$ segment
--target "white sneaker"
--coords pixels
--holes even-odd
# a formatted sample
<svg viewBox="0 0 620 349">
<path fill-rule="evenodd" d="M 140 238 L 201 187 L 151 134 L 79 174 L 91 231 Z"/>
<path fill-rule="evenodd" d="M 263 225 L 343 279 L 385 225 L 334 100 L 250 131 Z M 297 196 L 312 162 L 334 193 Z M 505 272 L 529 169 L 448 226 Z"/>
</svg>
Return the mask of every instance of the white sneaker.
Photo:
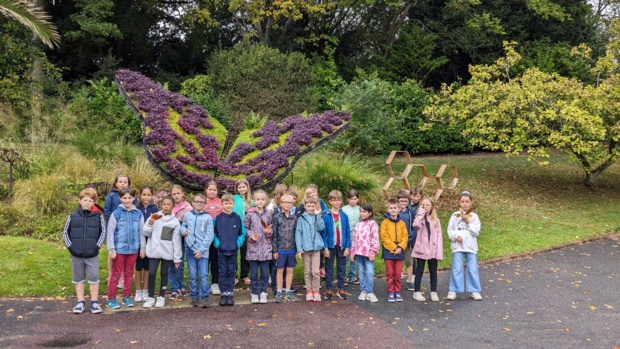
<svg viewBox="0 0 620 349">
<path fill-rule="evenodd" d="M 251 294 L 251 304 L 255 304 L 259 303 L 259 296 L 254 294 Z"/>
<path fill-rule="evenodd" d="M 143 305 L 144 308 L 150 308 L 154 306 L 155 304 L 155 299 L 153 298 L 147 297 Z"/>
<path fill-rule="evenodd" d="M 454 300 L 458 297 L 457 296 L 456 292 L 450 291 L 449 291 L 447 295 L 446 299 L 450 300 Z"/>
<path fill-rule="evenodd" d="M 423 296 L 421 292 L 414 292 L 413 297 L 414 300 L 421 302 L 425 302 L 426 300 L 424 296 Z"/>
<path fill-rule="evenodd" d="M 366 299 L 372 303 L 375 303 L 379 301 L 375 294 L 373 293 L 369 293 L 368 295 L 367 293 Z"/>
<path fill-rule="evenodd" d="M 366 300 L 367 294 L 367 292 L 366 291 L 362 291 L 359 296 L 358 299 L 359 301 L 363 301 Z"/>
<path fill-rule="evenodd" d="M 439 298 L 436 292 L 431 292 L 430 297 L 431 295 L 431 301 L 436 302 L 440 301 L 439 300 Z"/>
<path fill-rule="evenodd" d="M 267 302 L 267 293 L 263 292 L 260 294 L 260 298 L 259 303 L 264 304 L 268 303 Z"/>
<path fill-rule="evenodd" d="M 471 295 L 471 297 L 475 300 L 480 301 L 482 300 L 482 296 L 477 292 L 473 292 Z"/>
<path fill-rule="evenodd" d="M 136 294 L 134 298 L 134 302 L 143 302 L 144 300 L 142 290 L 136 290 Z"/>
<path fill-rule="evenodd" d="M 210 289 L 210 293 L 214 295 L 220 295 L 221 293 L 220 289 L 218 284 L 212 284 L 211 288 Z"/>
<path fill-rule="evenodd" d="M 164 307 L 165 303 L 165 298 L 163 297 L 157 297 L 156 304 L 155 302 L 155 307 L 161 308 L 159 307 Z"/>
</svg>

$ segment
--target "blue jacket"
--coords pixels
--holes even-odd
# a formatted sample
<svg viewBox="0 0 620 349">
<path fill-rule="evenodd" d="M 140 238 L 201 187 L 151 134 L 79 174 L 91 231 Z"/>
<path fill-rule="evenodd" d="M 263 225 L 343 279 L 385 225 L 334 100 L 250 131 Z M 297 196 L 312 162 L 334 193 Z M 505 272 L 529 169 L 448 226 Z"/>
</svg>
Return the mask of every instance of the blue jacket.
<svg viewBox="0 0 620 349">
<path fill-rule="evenodd" d="M 119 193 L 118 189 L 112 189 L 106 197 L 104 204 L 104 217 L 106 221 L 108 221 L 113 211 L 117 209 L 122 203 Z M 136 197 L 133 203 L 134 205 L 138 205 L 138 198 Z"/>
<path fill-rule="evenodd" d="M 151 214 L 158 213 L 159 209 L 155 204 L 151 203 L 146 207 L 142 206 L 141 204 L 135 207 L 142 212 L 145 223 L 150 218 Z"/>
<path fill-rule="evenodd" d="M 398 216 L 405 224 L 407 228 L 408 236 L 408 245 L 411 249 L 416 241 L 417 233 L 417 229 L 412 227 L 412 224 L 416 214 L 417 213 L 409 208 L 409 207 L 404 210 L 406 211 L 399 210 Z"/>
<path fill-rule="evenodd" d="M 109 252 L 115 252 L 119 254 L 133 254 L 145 251 L 146 243 L 146 238 L 143 232 L 144 220 L 142 212 L 134 206 L 128 210 L 121 204 L 117 209 L 113 211 L 108 222 L 107 231 L 107 244 Z"/>
<path fill-rule="evenodd" d="M 326 248 L 334 248 L 335 243 L 334 234 L 335 236 L 334 226 L 334 222 L 333 217 L 331 211 L 329 211 L 323 215 L 323 219 L 325 227 L 322 233 L 322 237 Z M 349 224 L 348 216 L 340 208 L 339 214 L 340 214 L 339 218 L 341 239 L 341 245 L 340 245 L 342 249 L 350 249 L 351 245 L 351 234 Z"/>
<path fill-rule="evenodd" d="M 318 215 L 305 212 L 300 216 L 298 218 L 296 223 L 295 234 L 296 249 L 298 252 L 303 251 L 318 251 L 323 249 L 324 245 L 321 233 L 325 227 L 323 219 Z"/>
<path fill-rule="evenodd" d="M 241 227 L 243 226 L 240 216 L 236 213 L 232 212 L 229 214 L 222 212 L 214 219 L 215 235 L 214 245 L 220 253 L 235 253 L 243 244 L 245 240 L 246 234 L 245 230 Z"/>
<path fill-rule="evenodd" d="M 213 220 L 209 214 L 205 212 L 198 213 L 194 210 L 186 213 L 183 220 L 180 231 L 182 236 L 184 235 L 185 231 L 189 231 L 189 233 L 185 238 L 185 245 L 193 251 L 198 252 L 205 258 L 209 258 L 209 250 L 214 238 Z"/>
</svg>

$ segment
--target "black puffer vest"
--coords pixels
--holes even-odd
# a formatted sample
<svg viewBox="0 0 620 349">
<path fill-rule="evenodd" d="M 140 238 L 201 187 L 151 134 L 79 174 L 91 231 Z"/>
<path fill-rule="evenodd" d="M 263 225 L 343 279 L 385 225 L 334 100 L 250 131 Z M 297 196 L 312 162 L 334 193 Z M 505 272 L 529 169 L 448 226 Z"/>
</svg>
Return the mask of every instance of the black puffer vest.
<svg viewBox="0 0 620 349">
<path fill-rule="evenodd" d="M 97 243 L 100 238 L 102 232 L 101 221 L 101 213 L 97 212 L 84 212 L 80 206 L 76 211 L 72 212 L 70 216 L 71 220 L 70 224 L 69 237 L 71 241 L 71 246 L 69 250 L 72 255 L 83 258 L 91 258 L 97 256 L 99 252 L 99 247 Z"/>
</svg>

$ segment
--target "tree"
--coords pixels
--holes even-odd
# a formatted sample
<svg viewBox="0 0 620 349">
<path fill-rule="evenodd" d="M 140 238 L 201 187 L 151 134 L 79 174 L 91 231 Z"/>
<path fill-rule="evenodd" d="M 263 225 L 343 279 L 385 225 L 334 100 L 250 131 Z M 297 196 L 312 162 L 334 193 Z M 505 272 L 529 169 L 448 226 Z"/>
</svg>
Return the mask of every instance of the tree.
<svg viewBox="0 0 620 349">
<path fill-rule="evenodd" d="M 50 48 L 58 47 L 60 41 L 60 37 L 54 24 L 49 21 L 49 16 L 40 8 L 35 6 L 27 1 L 19 0 L 0 0 L 0 13 L 6 17 L 10 17 L 18 21 L 31 30 L 36 37 L 37 37 Z"/>
<path fill-rule="evenodd" d="M 493 65 L 475 65 L 470 67 L 471 79 L 467 85 L 456 90 L 454 86 L 445 86 L 425 113 L 436 120 L 446 120 L 452 123 L 463 123 L 462 134 L 470 138 L 473 145 L 493 150 L 500 150 L 511 156 L 527 149 L 530 159 L 549 158 L 548 148 L 556 148 L 568 152 L 585 170 L 584 185 L 593 186 L 598 175 L 615 162 L 620 154 L 620 60 L 620 22 L 614 20 L 611 32 L 612 41 L 608 45 L 607 54 L 596 62 L 592 69 L 598 78 L 596 84 L 588 85 L 574 78 L 568 78 L 555 73 L 548 73 L 535 68 L 528 68 L 521 76 L 511 77 L 511 69 L 520 58 L 514 47 L 516 43 L 505 43 L 506 56 L 498 59 Z M 583 45 L 572 50 L 576 59 L 589 58 L 590 49 Z"/>
</svg>

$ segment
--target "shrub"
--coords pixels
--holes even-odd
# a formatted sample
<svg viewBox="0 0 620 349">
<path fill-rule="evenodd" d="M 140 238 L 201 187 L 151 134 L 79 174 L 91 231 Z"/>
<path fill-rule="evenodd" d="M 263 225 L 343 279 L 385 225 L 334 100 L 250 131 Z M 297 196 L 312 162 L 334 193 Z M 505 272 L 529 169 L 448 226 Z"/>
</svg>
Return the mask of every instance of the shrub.
<svg viewBox="0 0 620 349">
<path fill-rule="evenodd" d="M 94 132 L 90 131 L 81 132 L 76 135 L 72 142 L 77 148 L 81 154 L 88 158 L 97 159 L 105 163 L 119 161 L 126 164 L 131 165 L 135 159 L 137 148 L 121 141 L 111 141 L 110 135 L 103 132 Z"/>
<path fill-rule="evenodd" d="M 229 107 L 225 101 L 220 97 L 217 94 L 213 89 L 210 76 L 206 75 L 198 75 L 190 79 L 183 81 L 180 93 L 192 99 L 196 103 L 204 107 L 209 113 L 209 115 L 219 121 L 225 128 L 230 128 L 231 124 L 231 119 Z"/>
<path fill-rule="evenodd" d="M 61 186 L 63 177 L 59 174 L 44 175 L 34 176 L 29 179 L 21 179 L 17 181 L 14 188 L 13 205 L 22 212 L 35 212 L 41 214 L 53 214 L 63 212 L 74 204 L 69 204 L 68 196 L 65 190 Z"/>
</svg>

